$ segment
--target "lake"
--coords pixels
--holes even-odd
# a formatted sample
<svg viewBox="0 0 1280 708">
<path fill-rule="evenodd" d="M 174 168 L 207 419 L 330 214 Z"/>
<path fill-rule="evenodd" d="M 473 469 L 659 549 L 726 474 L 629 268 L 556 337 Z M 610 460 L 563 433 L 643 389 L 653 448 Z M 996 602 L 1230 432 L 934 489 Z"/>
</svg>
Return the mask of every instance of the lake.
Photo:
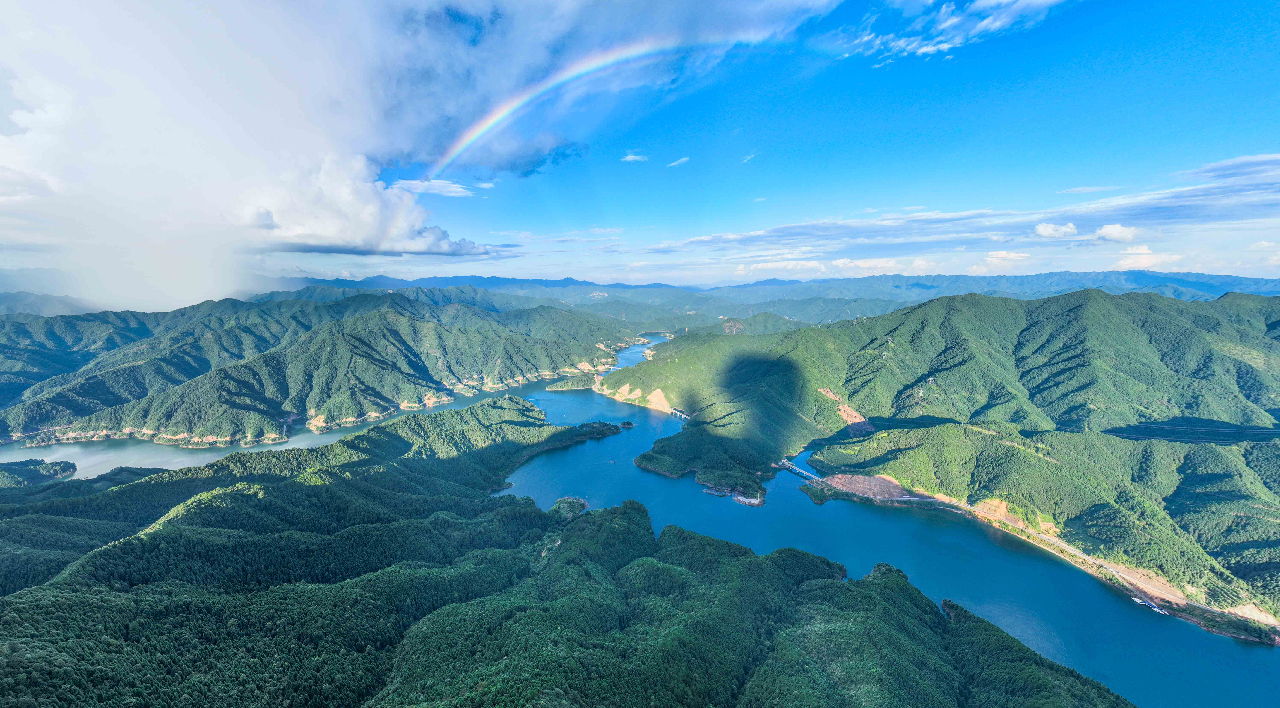
<svg viewBox="0 0 1280 708">
<path fill-rule="evenodd" d="M 1043 655 L 1096 679 L 1143 708 L 1280 705 L 1280 650 L 1210 634 L 1185 621 L 1152 612 L 1084 572 L 1027 542 L 950 511 L 883 507 L 835 500 L 819 507 L 800 491 L 801 479 L 785 472 L 767 484 L 767 504 L 756 509 L 705 493 L 690 477 L 674 480 L 640 470 L 631 461 L 658 438 L 679 432 L 682 423 L 670 416 L 610 399 L 590 391 L 546 391 L 544 381 L 484 396 L 461 398 L 443 408 L 463 407 L 491 395 L 517 394 L 538 404 L 555 424 L 575 424 L 592 420 L 636 423 L 621 434 L 546 453 L 525 464 L 510 479 L 512 487 L 500 493 L 530 496 L 544 509 L 563 496 L 581 497 L 596 509 L 635 499 L 648 508 L 656 529 L 672 524 L 748 546 L 760 554 L 791 546 L 842 562 L 853 578 L 868 573 L 876 563 L 887 562 L 906 572 L 913 583 L 934 600 L 950 599 L 995 623 Z M 202 464 L 243 448 L 192 450 L 125 440 L 30 448 L 0 447 L 0 461 L 38 457 L 71 460 L 81 467 L 76 476 L 93 476 L 119 465 L 174 467 Z M 361 428 L 349 428 L 325 434 L 299 433 L 283 446 L 311 446 L 332 441 Z M 643 360 L 643 346 L 620 352 L 620 367 Z"/>
</svg>

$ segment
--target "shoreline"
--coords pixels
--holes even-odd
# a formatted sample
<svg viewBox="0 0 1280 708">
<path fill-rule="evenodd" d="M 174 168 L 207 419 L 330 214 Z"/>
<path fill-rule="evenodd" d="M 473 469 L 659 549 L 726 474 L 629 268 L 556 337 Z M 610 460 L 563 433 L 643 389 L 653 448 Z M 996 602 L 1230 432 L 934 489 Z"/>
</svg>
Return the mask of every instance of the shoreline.
<svg viewBox="0 0 1280 708">
<path fill-rule="evenodd" d="M 1229 612 L 1199 604 L 1184 598 L 1181 603 L 1168 599 L 1164 593 L 1127 574 L 1115 564 L 1092 556 L 1061 540 L 1021 528 L 987 515 L 965 503 L 908 490 L 910 497 L 878 498 L 842 490 L 828 484 L 816 486 L 807 481 L 799 488 L 818 506 L 832 499 L 880 506 L 926 508 L 934 508 L 953 512 L 1017 537 L 1044 550 L 1082 570 L 1132 599 L 1152 604 L 1170 616 L 1189 622 L 1208 632 L 1240 640 L 1280 647 L 1280 626 L 1267 624 Z"/>
<path fill-rule="evenodd" d="M 816 486 L 808 478 L 800 488 L 817 504 L 836 499 L 886 506 L 937 508 L 959 513 L 988 526 L 1016 536 L 1068 562 L 1130 597 L 1174 617 L 1191 623 L 1211 633 L 1260 644 L 1280 647 L 1280 624 L 1271 624 L 1238 614 L 1200 604 L 1184 597 L 1173 599 L 1166 593 L 1134 577 L 1116 564 L 1090 555 L 1059 539 L 1016 526 L 957 500 L 945 499 L 917 490 L 904 490 L 901 496 L 881 498 L 843 490 L 828 483 Z M 593 390 L 614 400 L 653 410 L 670 413 L 670 408 L 656 405 L 637 391 L 610 390 L 598 384 Z M 705 485 L 704 492 L 719 496 L 732 496 L 738 503 L 742 491 Z M 673 474 L 641 465 L 638 460 L 633 462 L 639 468 L 673 478 L 681 477 L 694 470 Z M 762 493 L 759 498 L 751 498 L 750 506 L 761 506 L 765 501 Z M 1135 568 L 1130 572 L 1143 572 Z"/>
<path fill-rule="evenodd" d="M 18 446 L 25 450 L 56 445 L 117 440 L 139 440 L 161 445 L 170 445 L 192 450 L 239 447 L 246 448 L 287 443 L 291 438 L 289 427 L 300 416 L 295 413 L 289 417 L 281 434 L 271 433 L 257 437 L 200 438 L 201 442 L 190 445 L 191 435 L 186 433 L 160 440 L 160 432 L 138 428 L 77 432 L 67 436 L 56 436 L 51 440 L 29 440 L 34 436 L 71 427 L 70 425 L 49 428 L 0 441 L 0 447 L 20 443 L 26 438 L 26 443 Z M 394 417 L 399 414 L 420 411 L 429 411 L 436 406 L 451 403 L 457 400 L 454 396 L 446 394 L 430 403 L 416 404 L 400 403 L 397 407 L 383 411 L 372 411 L 358 418 L 314 425 L 309 422 L 304 426 L 314 434 L 322 434 Z M 557 372 L 540 372 L 539 376 L 526 380 L 509 382 L 497 387 L 484 386 L 469 393 L 454 391 L 466 398 L 485 393 L 495 393 L 539 381 L 554 381 L 584 374 L 608 371 L 617 361 L 617 352 L 637 344 L 629 340 L 610 351 L 613 355 L 613 364 L 598 364 L 594 369 L 586 370 L 579 368 Z"/>
</svg>

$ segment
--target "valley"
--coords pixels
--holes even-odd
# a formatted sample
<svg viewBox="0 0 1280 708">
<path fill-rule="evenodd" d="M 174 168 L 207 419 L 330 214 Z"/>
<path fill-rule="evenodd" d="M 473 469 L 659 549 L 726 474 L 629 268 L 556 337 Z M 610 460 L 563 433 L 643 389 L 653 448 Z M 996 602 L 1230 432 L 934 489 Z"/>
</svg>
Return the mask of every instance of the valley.
<svg viewBox="0 0 1280 708">
<path fill-rule="evenodd" d="M 1200 543 L 1188 538 L 1175 521 L 1170 540 L 1144 544 L 1136 538 L 1118 554 L 1081 542 L 1080 530 L 1093 528 L 1050 513 L 1029 513 L 1029 506 L 1038 512 L 1045 507 L 1032 507 L 1000 494 L 966 491 L 964 487 L 953 487 L 964 475 L 977 476 L 980 470 L 1010 468 L 1017 478 L 1037 479 L 1032 469 L 1025 466 L 1032 462 L 1057 475 L 1059 467 L 1071 470 L 1078 466 L 1097 466 L 1099 450 L 1114 449 L 1116 462 L 1108 464 L 1123 466 L 1133 457 L 1174 454 L 1188 460 L 1187 455 L 1208 454 L 1197 449 L 1208 442 L 1169 442 L 1138 433 L 1160 430 L 1141 422 L 1141 417 L 1108 408 L 1107 417 L 1098 425 L 1108 432 L 1075 433 L 1052 430 L 1049 426 L 1024 424 L 1034 420 L 1028 413 L 1013 417 L 1022 424 L 1011 424 L 990 414 L 964 416 L 974 422 L 957 422 L 955 402 L 944 402 L 954 408 L 930 409 L 901 395 L 878 393 L 879 400 L 908 401 L 908 406 L 898 413 L 885 414 L 835 379 L 818 380 L 829 385 L 806 385 L 816 395 L 816 413 L 808 418 L 812 427 L 793 426 L 787 407 L 773 408 L 780 401 L 805 399 L 778 397 L 791 391 L 780 383 L 794 381 L 801 374 L 787 373 L 780 379 L 777 363 L 761 355 L 776 346 L 779 337 L 784 341 L 833 328 L 795 330 L 766 335 L 744 335 L 725 331 L 724 328 L 676 337 L 675 340 L 653 347 L 651 344 L 631 347 L 619 353 L 616 363 L 623 368 L 603 372 L 603 380 L 596 374 L 570 375 L 562 386 L 538 376 L 532 382 L 513 382 L 515 388 L 488 391 L 473 388 L 469 393 L 480 393 L 480 396 L 452 395 L 435 409 L 456 411 L 481 399 L 500 400 L 505 391 L 532 398 L 538 406 L 548 411 L 549 419 L 576 424 L 575 421 L 614 420 L 617 423 L 628 423 L 645 408 L 636 407 L 637 403 L 653 409 L 652 413 L 642 414 L 636 426 L 623 431 L 622 438 L 629 440 L 634 453 L 620 458 L 616 454 L 603 453 L 611 459 L 601 459 L 594 451 L 597 445 L 613 446 L 611 442 L 601 442 L 573 448 L 582 452 L 549 452 L 520 467 L 515 490 L 523 489 L 527 475 L 541 475 L 528 492 L 536 501 L 544 498 L 546 485 L 558 487 L 563 492 L 560 496 L 585 498 L 593 507 L 606 502 L 610 507 L 632 498 L 641 500 L 656 519 L 670 518 L 671 511 L 678 511 L 679 525 L 746 544 L 765 554 L 781 546 L 773 545 L 776 541 L 751 540 L 752 534 L 743 537 L 737 526 L 722 526 L 713 520 L 719 513 L 703 518 L 709 511 L 736 507 L 749 514 L 765 515 L 765 519 L 772 519 L 780 510 L 787 521 L 755 519 L 747 523 L 748 527 L 773 528 L 769 535 L 788 537 L 787 525 L 815 533 L 834 533 L 836 538 L 848 532 L 837 526 L 825 532 L 816 531 L 813 526 L 824 527 L 820 511 L 801 512 L 794 501 L 778 505 L 792 494 L 810 504 L 842 496 L 808 486 L 807 488 L 788 475 L 778 479 L 774 468 L 752 471 L 750 478 L 742 472 L 751 468 L 755 460 L 768 460 L 770 455 L 785 456 L 777 449 L 762 448 L 752 435 L 734 441 L 734 431 L 752 430 L 742 425 L 742 415 L 767 427 L 775 445 L 789 439 L 800 439 L 799 449 L 809 448 L 795 461 L 819 475 L 829 475 L 835 480 L 877 479 L 904 491 L 914 490 L 914 495 L 925 500 L 930 497 L 964 506 L 977 522 L 1023 538 L 1122 588 L 1137 586 L 1141 595 L 1186 616 L 1212 631 L 1266 640 L 1262 625 L 1222 622 L 1217 619 L 1224 608 L 1245 614 L 1251 602 L 1259 606 L 1251 614 L 1255 619 L 1265 620 L 1269 599 L 1226 569 L 1218 558 L 1229 558 L 1214 547 L 1184 546 L 1174 560 L 1160 561 L 1161 543 Z M 50 460 L 94 459 L 94 451 L 111 449 L 111 454 L 98 453 L 104 467 L 87 467 L 77 471 L 77 477 L 94 474 L 92 470 L 131 464 L 144 475 L 154 457 L 156 466 L 175 468 L 186 464 L 208 464 L 230 452 L 227 449 L 189 449 L 150 444 L 142 441 L 63 442 L 33 449 L 11 445 L 0 448 L 0 459 L 31 458 L 31 453 L 48 454 Z M 1245 466 L 1262 464 L 1258 461 L 1271 443 L 1266 434 L 1265 417 L 1249 412 L 1249 396 L 1265 395 L 1268 389 L 1253 389 L 1234 405 L 1241 413 L 1234 416 L 1233 422 L 1223 421 L 1220 424 L 1173 423 L 1179 434 L 1201 436 L 1212 429 L 1218 443 L 1244 447 Z M 674 464 L 688 466 L 675 468 L 681 473 L 693 467 L 698 479 L 707 488 L 719 487 L 748 501 L 759 499 L 767 503 L 755 510 L 727 499 L 716 499 L 705 494 L 690 494 L 700 487 L 694 486 L 675 493 L 663 493 L 658 498 L 645 491 L 647 484 L 635 485 L 646 478 L 661 479 L 659 476 L 638 470 L 645 469 L 668 474 L 662 466 L 662 457 L 655 458 L 659 464 L 645 464 L 659 450 Z M 669 379 L 672 383 L 649 389 L 656 377 L 671 375 L 663 372 L 679 371 L 683 360 L 698 367 L 690 380 L 712 382 L 737 380 L 751 385 L 734 389 L 737 412 L 721 407 L 715 391 L 700 405 L 677 376 Z M 1041 630 L 1029 631 L 1001 609 L 990 618 L 1023 641 L 1051 657 L 1094 675 L 1104 667 L 1080 653 L 1054 653 L 1052 644 L 1045 644 Z M 918 356 L 918 343 L 902 339 L 903 326 L 910 328 L 914 312 L 927 305 L 907 309 L 897 316 L 903 320 L 887 328 L 877 318 L 832 326 L 871 327 L 884 332 L 880 341 L 892 341 L 889 351 L 910 345 Z M 1269 344 L 1244 338 L 1244 333 L 1225 340 L 1221 327 L 1213 336 L 1224 342 L 1213 349 L 1234 354 L 1234 362 L 1266 356 Z M 931 565 L 948 552 L 942 549 L 926 550 L 936 545 L 933 540 L 905 555 L 887 545 L 867 550 L 872 552 L 865 561 L 873 564 L 885 560 L 901 567 L 904 558 L 929 556 Z M 296 450 L 307 449 L 310 445 L 329 444 L 343 434 L 344 430 L 305 432 L 291 436 L 283 447 Z M 892 375 L 946 386 L 947 376 L 964 375 L 964 367 L 954 367 L 955 371 L 915 373 L 898 365 Z M 1093 594 L 1085 592 L 1081 582 L 1095 582 L 1082 573 L 1063 587 L 1073 588 L 1064 596 L 1059 590 L 1049 594 L 1068 607 Z M 957 578 L 931 578 L 927 571 L 922 586 L 936 600 L 958 594 L 955 592 Z M 678 442 L 683 447 L 671 448 L 672 441 L 707 434 L 699 432 L 711 410 L 726 411 L 713 426 L 717 430 L 707 440 L 709 444 Z M 794 537 L 789 545 L 820 551 L 849 565 L 847 551 L 813 543 L 813 536 Z M 1113 674 L 1106 681 L 1123 686 L 1125 695 L 1156 690 L 1154 686 L 1144 687 L 1144 681 L 1134 682 L 1135 674 Z M 993 538 L 981 542 L 990 546 L 988 562 L 1020 564 L 1017 553 L 1010 557 L 1007 542 L 992 543 Z M 732 377 L 717 377 L 706 372 L 730 355 L 747 366 Z M 619 486 L 601 495 L 592 491 L 600 482 L 585 483 L 581 475 L 596 469 Z M 1017 601 L 1037 616 L 1046 616 L 1046 595 L 1020 595 Z M 886 510 L 901 515 L 909 527 L 932 514 L 949 515 L 945 510 Z M 989 598 L 1007 596 L 1009 587 L 983 582 L 983 590 L 969 596 L 971 603 L 981 596 Z M 1181 582 L 1169 578 L 1203 577 L 1188 574 L 1221 572 L 1217 586 L 1195 584 L 1204 581 Z M 696 450 L 701 456 L 696 467 L 668 451 Z M 1124 599 L 1104 594 L 1087 611 L 1097 614 L 1102 607 Z M 55 572 L 71 550 L 56 551 L 49 559 Z M 540 473 L 544 460 L 555 460 L 566 455 L 574 457 Z M 1034 494 L 1063 494 L 1042 481 Z M 664 338 L 628 330 L 622 334 L 628 338 L 645 337 L 652 341 Z M 1159 622 L 1156 614 L 1135 605 L 1140 610 L 1134 618 L 1147 623 L 1142 612 Z M 19 564 L 30 563 L 29 553 L 38 552 L 32 547 L 14 560 Z M 112 472 L 124 481 L 136 478 L 138 471 Z M 401 408 L 390 411 L 393 423 L 405 414 L 413 414 Z M 377 429 L 377 421 L 367 419 L 357 429 Z M 1249 302 L 1264 320 L 1268 316 L 1256 301 Z M 795 438 L 796 430 L 814 432 L 809 439 Z M 921 572 L 919 567 L 907 561 L 913 580 Z M 1238 430 L 1242 439 L 1236 442 L 1222 438 Z M 686 425 L 674 412 L 687 413 L 692 417 Z M 1211 654 L 1227 649 L 1215 644 L 1216 649 L 1200 649 Z M 1084 625 L 1099 632 L 1100 626 L 1092 620 Z M 853 482 L 844 483 L 855 492 L 863 487 Z M 1064 410 L 1079 410 L 1071 405 L 1053 404 Z M 921 470 L 933 470 L 932 477 L 920 477 Z M 597 366 L 607 370 L 610 360 L 601 360 Z M 1206 570 L 1197 570 L 1196 562 L 1207 562 Z M 1231 401 L 1227 388 L 1217 395 Z M 637 471 L 617 475 L 623 471 L 619 464 Z M 1054 631 L 1060 636 L 1071 620 Z M 1261 354 L 1244 356 L 1240 352 L 1245 349 Z M 84 533 L 121 533 L 104 529 Z M 786 345 L 791 352 L 798 352 L 794 342 Z M 545 509 L 556 499 L 539 502 Z M 739 484 L 742 479 L 755 479 L 750 485 Z M 753 356 L 741 357 L 744 347 Z M 882 489 L 868 496 L 884 496 Z M 1196 614 L 1197 604 L 1203 607 L 1204 613 Z M 928 327 L 917 327 L 915 331 L 928 332 Z M 638 469 L 628 464 L 633 456 Z M 752 391 L 747 397 L 742 397 L 741 391 Z M 1186 646 L 1187 636 L 1177 640 Z M 1000 489 L 986 485 L 977 489 Z M 1077 557 L 1069 547 L 1086 557 Z M 1131 447 L 1137 452 L 1120 452 Z M 1067 312 L 1080 311 L 1074 305 Z M 940 332 L 950 325 L 938 325 Z M 1195 587 L 1205 594 L 1195 595 Z M 1152 469 L 1159 479 L 1158 467 Z M 20 488 L 12 493 L 21 496 Z M 803 370 L 805 377 L 813 371 Z M 866 495 L 849 495 L 851 499 Z"/>
</svg>

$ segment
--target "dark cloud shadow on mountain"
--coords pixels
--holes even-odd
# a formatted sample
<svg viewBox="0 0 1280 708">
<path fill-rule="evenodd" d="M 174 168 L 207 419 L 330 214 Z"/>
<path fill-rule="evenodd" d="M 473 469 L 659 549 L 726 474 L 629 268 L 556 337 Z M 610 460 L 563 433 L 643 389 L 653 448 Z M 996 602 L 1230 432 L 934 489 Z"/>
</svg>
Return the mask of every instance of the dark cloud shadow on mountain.
<svg viewBox="0 0 1280 708">
<path fill-rule="evenodd" d="M 808 384 L 799 366 L 788 358 L 745 354 L 730 359 L 719 371 L 707 393 L 686 395 L 669 403 L 691 418 L 679 434 L 655 441 L 653 449 L 637 458 L 636 463 L 643 468 L 673 476 L 694 472 L 699 482 L 715 487 L 738 490 L 749 495 L 760 492 L 762 481 L 771 477 L 776 471 L 771 465 L 789 452 L 794 452 L 821 431 L 797 414 L 798 404 Z"/>
<path fill-rule="evenodd" d="M 814 439 L 806 449 L 817 449 L 823 446 L 861 437 L 881 431 L 898 430 L 911 430 L 929 428 L 952 424 L 959 424 L 963 421 L 950 418 L 929 415 L 906 418 L 897 418 L 877 417 L 867 418 L 865 426 L 856 424 L 844 428 L 828 436 Z"/>
<path fill-rule="evenodd" d="M 1118 437 L 1135 440 L 1163 440 L 1168 442 L 1231 444 L 1242 442 L 1267 442 L 1280 439 L 1280 428 L 1238 425 L 1210 419 L 1191 417 L 1178 417 L 1163 421 L 1143 423 L 1106 429 L 1105 433 Z"/>
</svg>

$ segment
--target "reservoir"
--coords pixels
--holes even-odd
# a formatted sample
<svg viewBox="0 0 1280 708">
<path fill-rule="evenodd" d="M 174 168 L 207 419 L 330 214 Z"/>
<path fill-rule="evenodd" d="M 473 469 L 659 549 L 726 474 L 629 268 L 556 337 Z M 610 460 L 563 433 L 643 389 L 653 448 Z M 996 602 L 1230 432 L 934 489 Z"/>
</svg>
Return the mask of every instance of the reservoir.
<svg viewBox="0 0 1280 708">
<path fill-rule="evenodd" d="M 935 601 L 949 598 L 997 625 L 1043 655 L 1099 681 L 1142 708 L 1280 705 L 1280 650 L 1210 634 L 1185 621 L 1152 612 L 1075 567 L 1022 540 L 947 510 L 880 507 L 837 500 L 818 507 L 799 490 L 801 479 L 783 471 L 767 485 L 766 505 L 754 509 L 707 493 L 690 477 L 674 480 L 640 470 L 631 463 L 658 438 L 679 432 L 682 423 L 676 418 L 586 391 L 545 391 L 545 381 L 479 397 L 461 398 L 444 408 L 463 407 L 490 395 L 518 394 L 543 408 L 551 422 L 570 425 L 593 420 L 636 423 L 617 435 L 542 454 L 525 464 L 510 479 L 512 487 L 500 493 L 532 497 L 543 509 L 565 495 L 586 499 L 592 508 L 610 507 L 632 498 L 646 505 L 657 529 L 672 524 L 748 546 L 760 554 L 791 546 L 839 561 L 857 578 L 877 564 L 884 561 L 906 572 L 912 582 Z M 32 448 L 0 447 L 0 462 L 36 457 L 77 462 L 77 476 L 93 476 L 120 465 L 170 468 L 202 464 L 243 448 L 191 450 L 139 441 L 123 440 Z M 331 442 L 360 428 L 348 428 L 320 435 L 303 430 L 284 446 L 311 446 Z M 643 347 L 633 347 L 619 354 L 620 367 L 643 361 Z"/>
</svg>

